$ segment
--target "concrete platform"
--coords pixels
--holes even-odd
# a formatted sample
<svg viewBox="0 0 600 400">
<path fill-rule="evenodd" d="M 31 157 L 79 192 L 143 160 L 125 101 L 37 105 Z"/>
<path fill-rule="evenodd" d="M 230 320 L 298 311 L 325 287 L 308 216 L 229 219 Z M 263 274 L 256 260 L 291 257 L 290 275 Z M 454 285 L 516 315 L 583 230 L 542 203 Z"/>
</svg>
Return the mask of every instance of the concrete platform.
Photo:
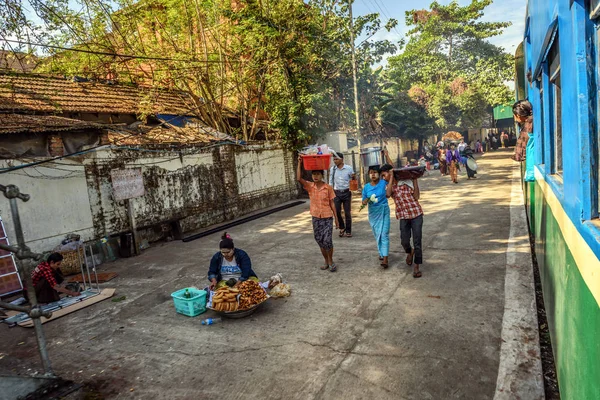
<svg viewBox="0 0 600 400">
<path fill-rule="evenodd" d="M 502 344 L 514 323 L 505 317 L 506 280 L 507 252 L 511 235 L 512 175 L 515 167 L 507 152 L 496 152 L 481 159 L 479 179 L 470 182 L 462 174 L 458 186 L 435 171 L 422 180 L 422 204 L 425 210 L 423 279 L 414 279 L 401 251 L 397 220 L 392 219 L 390 268 L 382 272 L 365 210 L 358 214 L 358 201 L 355 197 L 353 238 L 334 238 L 338 274 L 318 270 L 323 260 L 313 239 L 307 203 L 231 229 L 236 246 L 249 252 L 256 272 L 264 279 L 280 271 L 293 289 L 293 297 L 269 301 L 254 316 L 206 327 L 199 323 L 208 313 L 192 319 L 175 313 L 169 293 L 188 285 L 204 285 L 209 259 L 218 250 L 219 234 L 186 243 L 178 242 L 156 245 L 138 257 L 103 266 L 103 270 L 117 272 L 120 276 L 107 284 L 118 289 L 114 297 L 127 296 L 123 302 L 103 302 L 44 326 L 55 371 L 61 377 L 85 384 L 85 390 L 71 398 L 84 398 L 85 391 L 110 399 L 473 399 L 514 398 L 543 398 L 539 350 L 535 354 L 536 310 L 529 311 L 526 266 L 522 301 L 533 341 L 531 353 L 519 350 L 512 359 L 502 355 L 511 349 Z M 0 325 L 0 374 L 28 375 L 39 368 L 33 331 Z M 506 372 L 511 364 L 522 363 L 525 356 L 532 367 L 519 370 L 519 382 L 528 382 L 526 393 L 511 381 L 515 373 L 503 374 L 503 385 L 498 384 L 499 366 Z M 527 262 L 527 250 L 522 245 L 513 249 L 519 253 L 522 264 Z"/>
</svg>

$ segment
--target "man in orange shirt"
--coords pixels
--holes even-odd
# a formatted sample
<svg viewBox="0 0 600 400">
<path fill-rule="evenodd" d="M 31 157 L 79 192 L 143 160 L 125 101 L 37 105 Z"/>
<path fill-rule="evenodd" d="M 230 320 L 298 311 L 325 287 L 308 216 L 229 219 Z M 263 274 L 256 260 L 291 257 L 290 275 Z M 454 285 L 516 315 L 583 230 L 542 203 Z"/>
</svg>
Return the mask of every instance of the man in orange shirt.
<svg viewBox="0 0 600 400">
<path fill-rule="evenodd" d="M 334 251 L 332 238 L 333 232 L 333 224 L 335 223 L 336 229 L 339 229 L 337 215 L 334 200 L 336 196 L 332 187 L 324 182 L 324 175 L 322 170 L 315 170 L 311 171 L 313 183 L 302 179 L 302 157 L 299 156 L 297 170 L 297 179 L 308 192 L 310 200 L 310 212 L 312 216 L 312 220 L 314 235 L 316 241 L 320 248 L 325 261 L 325 265 L 321 267 L 321 271 L 329 269 L 332 272 L 337 272 L 337 267 L 333 261 L 333 253 Z"/>
</svg>

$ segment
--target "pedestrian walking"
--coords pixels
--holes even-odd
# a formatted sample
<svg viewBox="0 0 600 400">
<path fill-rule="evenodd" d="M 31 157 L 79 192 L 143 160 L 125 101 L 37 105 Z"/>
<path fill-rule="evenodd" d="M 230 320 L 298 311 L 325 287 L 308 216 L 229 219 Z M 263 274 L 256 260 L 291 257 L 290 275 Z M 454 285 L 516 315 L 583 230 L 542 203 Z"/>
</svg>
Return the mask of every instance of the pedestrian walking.
<svg viewBox="0 0 600 400">
<path fill-rule="evenodd" d="M 397 181 L 390 170 L 387 174 L 389 181 L 386 191 L 387 196 L 393 197 L 396 208 L 396 217 L 400 222 L 401 244 L 407 255 L 406 260 L 406 264 L 413 267 L 413 278 L 420 278 L 422 275 L 420 268 L 423 262 L 422 241 L 423 211 L 419 201 L 420 195 L 420 191 L 417 179 Z"/>
<path fill-rule="evenodd" d="M 368 206 L 368 218 L 378 247 L 380 264 L 383 269 L 387 269 L 389 265 L 388 257 L 389 253 L 390 212 L 386 188 L 388 183 L 382 176 L 382 170 L 377 166 L 370 166 L 368 172 L 371 181 L 364 186 L 362 194 L 362 202 L 363 206 Z M 387 176 L 387 172 L 393 169 L 392 165 L 386 164 L 383 169 Z"/>
<path fill-rule="evenodd" d="M 334 202 L 335 194 L 332 187 L 324 182 L 324 174 L 322 170 L 311 170 L 312 182 L 302 179 L 302 158 L 299 156 L 296 176 L 298 180 L 308 192 L 310 200 L 310 212 L 312 216 L 312 222 L 315 240 L 319 246 L 324 259 L 326 263 L 319 269 L 324 270 L 328 269 L 332 272 L 337 272 L 337 267 L 333 261 L 333 256 L 334 250 L 332 237 L 333 233 L 333 223 L 338 228 L 336 208 Z"/>
<path fill-rule="evenodd" d="M 331 167 L 329 180 L 329 184 L 333 187 L 335 195 L 334 201 L 337 214 L 337 220 L 339 228 L 339 237 L 352 237 L 352 221 L 351 208 L 352 194 L 350 190 L 350 180 L 355 179 L 355 174 L 352 167 L 344 163 L 343 154 L 339 153 L 334 155 L 334 166 Z M 342 207 L 344 215 L 342 217 Z"/>
<path fill-rule="evenodd" d="M 475 159 L 473 155 L 473 150 L 469 147 L 468 147 L 463 151 L 465 161 L 463 163 L 466 169 L 468 180 L 474 179 L 478 178 L 476 177 L 477 171 L 475 170 L 470 168 L 469 165 L 469 159 L 475 161 Z"/>
<path fill-rule="evenodd" d="M 476 143 L 475 148 L 476 153 L 483 153 L 483 149 L 481 141 L 478 139 Z"/>
<path fill-rule="evenodd" d="M 448 165 L 452 181 L 456 184 L 458 183 L 458 178 L 459 164 L 461 160 L 460 152 L 456 149 L 454 144 L 450 144 L 450 149 L 446 153 L 446 161 Z"/>
<path fill-rule="evenodd" d="M 442 146 L 438 151 L 439 168 L 442 176 L 446 176 L 448 172 L 448 166 L 446 158 L 446 151 L 445 146 Z"/>
</svg>

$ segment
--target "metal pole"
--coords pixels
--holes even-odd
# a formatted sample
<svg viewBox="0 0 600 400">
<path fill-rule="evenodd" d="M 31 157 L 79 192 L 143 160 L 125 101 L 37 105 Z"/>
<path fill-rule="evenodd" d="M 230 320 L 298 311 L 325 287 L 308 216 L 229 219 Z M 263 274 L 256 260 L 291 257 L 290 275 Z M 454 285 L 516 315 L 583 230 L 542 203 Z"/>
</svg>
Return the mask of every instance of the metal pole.
<svg viewBox="0 0 600 400">
<path fill-rule="evenodd" d="M 83 268 L 84 262 L 81 258 L 81 256 L 80 251 L 82 247 L 81 244 L 78 244 L 77 249 L 77 255 L 79 263 L 82 279 L 82 281 L 84 289 L 85 290 L 87 289 L 85 275 L 84 269 Z M 84 259 L 85 257 L 85 249 L 84 251 Z M 91 283 L 90 286 L 91 288 Z"/>
<path fill-rule="evenodd" d="M 88 276 L 90 289 L 93 289 L 92 285 L 92 281 L 91 276 L 89 269 L 89 263 L 87 257 L 87 245 L 84 245 L 84 256 L 87 273 Z M 90 249 L 91 256 L 93 259 L 93 252 L 91 248 Z"/>
<path fill-rule="evenodd" d="M 96 289 L 99 293 L 100 292 L 98 278 L 96 270 L 96 265 L 94 257 L 92 244 L 91 243 L 90 247 L 92 263 L 92 269 L 95 277 L 96 285 Z M 90 285 L 91 287 L 91 282 Z"/>
<path fill-rule="evenodd" d="M 29 314 L 33 320 L 40 356 L 44 370 L 47 376 L 55 376 L 51 366 L 46 344 L 43 328 L 40 319 L 42 313 L 38 305 L 35 290 L 31 277 L 31 269 L 26 265 L 30 262 L 24 261 L 17 263 L 17 267 L 22 278 L 26 283 L 31 310 Z M 14 185 L 7 185 L 9 186 L 0 185 L 0 188 L 9 200 L 15 233 L 17 239 L 19 250 L 16 254 L 18 258 L 23 258 L 28 257 L 36 259 L 40 259 L 42 255 L 31 253 L 29 248 L 25 243 L 24 235 L 22 227 L 16 199 L 18 198 L 24 201 L 28 201 L 31 196 L 20 193 L 19 189 Z"/>
<path fill-rule="evenodd" d="M 356 55 L 355 44 L 355 40 L 353 18 L 353 4 L 354 0 L 349 0 L 350 35 L 351 46 L 353 79 L 354 93 L 355 113 L 356 125 L 357 139 L 357 143 L 359 151 L 359 175 L 358 173 L 359 181 L 359 187 L 362 187 L 363 169 L 362 163 L 360 158 L 361 146 L 360 114 L 360 111 L 358 99 L 357 74 Z"/>
</svg>

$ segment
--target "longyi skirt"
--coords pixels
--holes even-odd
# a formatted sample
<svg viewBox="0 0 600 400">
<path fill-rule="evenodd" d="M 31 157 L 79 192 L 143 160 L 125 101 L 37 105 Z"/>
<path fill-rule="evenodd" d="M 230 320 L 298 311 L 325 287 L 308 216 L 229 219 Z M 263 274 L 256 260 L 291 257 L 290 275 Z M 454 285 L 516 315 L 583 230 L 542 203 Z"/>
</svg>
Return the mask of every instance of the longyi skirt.
<svg viewBox="0 0 600 400">
<path fill-rule="evenodd" d="M 315 240 L 321 249 L 322 248 L 328 250 L 333 248 L 333 242 L 332 238 L 333 232 L 333 218 L 322 218 L 312 217 L 312 221 Z"/>
</svg>

